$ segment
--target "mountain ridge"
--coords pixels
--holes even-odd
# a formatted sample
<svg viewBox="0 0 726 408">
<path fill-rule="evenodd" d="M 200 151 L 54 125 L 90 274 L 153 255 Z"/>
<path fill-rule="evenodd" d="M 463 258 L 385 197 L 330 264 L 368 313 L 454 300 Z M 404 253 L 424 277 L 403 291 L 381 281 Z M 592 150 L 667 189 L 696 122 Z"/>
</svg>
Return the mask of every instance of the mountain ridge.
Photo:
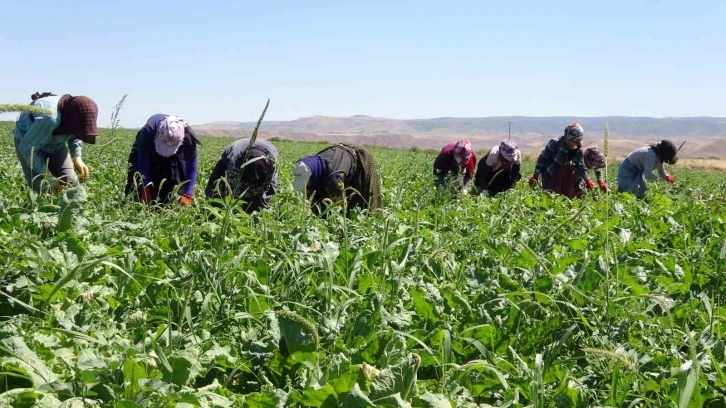
<svg viewBox="0 0 726 408">
<path fill-rule="evenodd" d="M 564 116 L 500 116 L 463 118 L 445 117 L 422 119 L 396 119 L 359 115 L 344 117 L 317 115 L 286 121 L 264 121 L 261 127 L 261 137 L 275 137 L 293 140 L 338 142 L 352 142 L 402 148 L 416 147 L 427 148 L 439 148 L 446 142 L 468 137 L 477 148 L 489 148 L 508 136 L 509 121 L 512 121 L 512 137 L 525 153 L 535 153 L 551 139 L 559 137 L 570 122 L 579 121 L 585 129 L 585 144 L 603 144 L 604 123 L 609 122 L 611 152 L 616 155 L 624 155 L 634 148 L 665 139 L 672 139 L 679 144 L 684 140 L 689 140 L 681 153 L 685 157 L 713 157 L 726 158 L 726 117 L 672 117 L 660 118 L 640 116 L 606 116 L 586 117 Z M 257 122 L 245 122 L 225 121 L 208 123 L 194 126 L 197 133 L 210 136 L 242 137 L 250 134 Z"/>
</svg>

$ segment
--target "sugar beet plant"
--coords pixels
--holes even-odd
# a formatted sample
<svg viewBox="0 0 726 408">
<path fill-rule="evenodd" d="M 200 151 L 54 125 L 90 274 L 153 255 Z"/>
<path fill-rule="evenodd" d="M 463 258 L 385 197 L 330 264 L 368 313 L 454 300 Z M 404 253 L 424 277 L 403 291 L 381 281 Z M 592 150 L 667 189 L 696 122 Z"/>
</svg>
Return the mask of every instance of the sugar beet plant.
<svg viewBox="0 0 726 408">
<path fill-rule="evenodd" d="M 1 124 L 0 188 L 0 404 L 19 406 L 206 407 L 453 407 L 722 407 L 726 383 L 724 344 L 726 249 L 726 184 L 722 175 L 678 172 L 680 185 L 652 184 L 646 199 L 596 193 L 574 202 L 523 186 L 495 198 L 459 197 L 433 191 L 430 152 L 372 148 L 383 179 L 384 210 L 374 214 L 354 212 L 348 220 L 334 207 L 323 218 L 312 214 L 304 197 L 292 191 L 290 170 L 295 159 L 317 151 L 324 145 L 275 141 L 281 153 L 281 192 L 274 198 L 272 209 L 252 216 L 207 202 L 199 190 L 190 208 L 144 206 L 123 198 L 127 156 L 135 133 L 116 128 L 113 143 L 84 149 L 93 176 L 88 182 L 61 195 L 29 198 L 12 145 L 11 124 Z M 227 139 L 205 138 L 201 149 L 199 185 L 203 186 Z"/>
</svg>

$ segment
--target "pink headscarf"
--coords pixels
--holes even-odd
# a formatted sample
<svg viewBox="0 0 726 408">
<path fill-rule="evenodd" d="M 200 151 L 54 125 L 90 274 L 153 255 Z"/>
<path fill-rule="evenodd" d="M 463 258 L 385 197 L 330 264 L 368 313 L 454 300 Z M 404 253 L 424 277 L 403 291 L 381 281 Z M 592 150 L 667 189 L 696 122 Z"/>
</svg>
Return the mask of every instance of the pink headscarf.
<svg viewBox="0 0 726 408">
<path fill-rule="evenodd" d="M 456 143 L 453 152 L 456 162 L 462 165 L 466 165 L 471 159 L 473 155 L 473 150 L 470 142 L 466 139 L 462 139 Z"/>
<path fill-rule="evenodd" d="M 169 157 L 174 155 L 183 142 L 185 134 L 185 130 L 188 125 L 183 119 L 176 116 L 167 116 L 159 125 L 155 140 L 155 147 L 158 154 L 164 157 Z"/>
</svg>

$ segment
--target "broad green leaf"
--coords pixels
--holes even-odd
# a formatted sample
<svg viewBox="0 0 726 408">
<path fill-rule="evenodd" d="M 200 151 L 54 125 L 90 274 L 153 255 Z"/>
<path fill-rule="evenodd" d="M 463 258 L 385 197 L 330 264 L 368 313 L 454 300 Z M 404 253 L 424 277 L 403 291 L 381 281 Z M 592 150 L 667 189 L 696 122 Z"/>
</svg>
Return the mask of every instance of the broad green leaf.
<svg viewBox="0 0 726 408">
<path fill-rule="evenodd" d="M 330 384 L 326 384 L 326 385 L 319 389 L 311 389 L 309 388 L 303 391 L 302 396 L 302 402 L 305 406 L 318 407 L 323 406 L 324 403 L 330 399 L 337 402 L 337 394 L 333 388 Z"/>
<path fill-rule="evenodd" d="M 407 358 L 398 362 L 398 363 L 381 369 L 371 385 L 370 399 L 374 401 L 396 394 L 400 394 L 403 399 L 407 399 L 412 395 L 417 377 L 417 373 L 420 362 L 420 357 L 415 354 L 410 354 Z"/>
<path fill-rule="evenodd" d="M 395 408 L 411 408 L 411 404 L 406 401 L 401 397 L 400 393 L 396 393 L 382 398 L 373 400 L 376 407 Z"/>
<path fill-rule="evenodd" d="M 5 370 L 9 370 L 8 366 L 14 366 L 22 369 L 30 377 L 33 382 L 34 386 L 38 387 L 44 384 L 54 382 L 58 380 L 57 376 L 37 355 L 37 354 L 28 347 L 21 337 L 17 336 L 13 336 L 8 338 L 0 340 L 0 353 L 7 354 L 0 361 L 0 365 L 5 366 Z"/>
<path fill-rule="evenodd" d="M 289 354 L 299 352 L 312 353 L 317 351 L 319 341 L 317 336 L 317 332 L 313 323 L 294 313 L 280 310 L 277 314 L 280 330 Z"/>
<path fill-rule="evenodd" d="M 61 401 L 51 394 L 38 391 L 26 388 L 17 388 L 0 394 L 0 405 L 16 408 L 57 408 L 61 405 Z"/>
<path fill-rule="evenodd" d="M 77 367 L 82 370 L 98 369 L 102 369 L 107 367 L 107 362 L 104 360 L 98 357 L 95 351 L 88 348 L 82 350 L 78 357 Z"/>
<path fill-rule="evenodd" d="M 284 408 L 289 395 L 282 390 L 276 389 L 270 392 L 260 393 L 258 392 L 247 395 L 244 400 L 243 407 L 246 408 Z"/>
<path fill-rule="evenodd" d="M 406 358 L 408 353 L 405 339 L 399 335 L 394 335 L 386 345 L 377 362 L 378 367 L 383 367 L 398 363 L 400 361 Z"/>
<path fill-rule="evenodd" d="M 102 406 L 98 402 L 90 399 L 78 397 L 74 397 L 63 402 L 58 408 L 89 408 Z"/>
<path fill-rule="evenodd" d="M 341 405 L 341 408 L 371 408 L 376 406 L 361 390 L 358 384 L 355 384 L 352 390 L 346 397 Z"/>
<path fill-rule="evenodd" d="M 114 403 L 114 407 L 117 408 L 142 408 L 142 407 L 134 402 L 127 400 L 123 400 Z"/>
<path fill-rule="evenodd" d="M 428 408 L 452 408 L 450 401 L 442 394 L 435 394 L 427 392 L 414 398 L 413 407 Z"/>
<path fill-rule="evenodd" d="M 201 367 L 197 359 L 183 352 L 172 356 L 167 359 L 172 370 L 168 371 L 163 365 L 161 370 L 163 374 L 164 381 L 181 386 L 186 385 L 195 378 L 200 371 Z"/>
</svg>

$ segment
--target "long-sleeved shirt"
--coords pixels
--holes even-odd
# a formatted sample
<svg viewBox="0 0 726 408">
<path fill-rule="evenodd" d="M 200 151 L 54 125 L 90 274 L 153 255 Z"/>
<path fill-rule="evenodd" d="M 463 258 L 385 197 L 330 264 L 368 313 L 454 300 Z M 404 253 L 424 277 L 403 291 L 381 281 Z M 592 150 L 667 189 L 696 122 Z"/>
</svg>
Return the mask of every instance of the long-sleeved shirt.
<svg viewBox="0 0 726 408">
<path fill-rule="evenodd" d="M 82 157 L 82 141 L 72 135 L 53 135 L 53 131 L 61 124 L 61 115 L 58 109 L 58 97 L 46 97 L 34 101 L 33 105 L 51 112 L 50 114 L 33 114 L 31 120 L 31 115 L 27 113 L 21 113 L 13 130 L 14 136 L 18 143 L 18 147 L 21 157 L 28 165 L 32 165 L 33 174 L 37 175 L 45 173 L 46 163 L 38 157 L 38 152 L 49 153 L 54 153 L 66 145 L 73 159 Z"/>
<path fill-rule="evenodd" d="M 326 170 L 323 181 L 324 182 L 326 178 L 338 172 L 342 172 L 345 173 L 345 179 L 344 181 L 346 186 L 350 185 L 357 172 L 357 158 L 351 150 L 338 146 L 332 146 L 316 154 L 326 162 Z M 324 189 L 324 185 L 319 187 Z"/>
<path fill-rule="evenodd" d="M 539 156 L 535 168 L 535 175 L 545 174 L 547 176 L 552 176 L 565 164 L 571 160 L 577 171 L 584 181 L 590 179 L 581 149 L 570 150 L 563 137 L 558 140 L 551 140 L 544 149 Z"/>
<path fill-rule="evenodd" d="M 440 173 L 457 172 L 464 171 L 464 177 L 463 182 L 464 186 L 468 186 L 473 177 L 476 166 L 476 156 L 474 152 L 472 152 L 472 158 L 463 166 L 459 163 L 457 163 L 454 155 L 454 151 L 457 142 L 452 142 L 444 146 L 435 160 L 434 165 L 434 174 L 439 175 Z"/>
<path fill-rule="evenodd" d="M 511 163 L 501 159 L 499 152 L 499 146 L 494 146 L 483 159 L 483 161 L 479 164 L 475 178 L 475 184 L 482 190 L 488 189 L 493 175 L 501 169 L 506 171 L 512 185 L 521 178 L 520 173 L 521 161 L 518 161 Z"/>
<path fill-rule="evenodd" d="M 664 167 L 663 162 L 659 160 L 657 153 L 651 147 L 642 147 L 632 152 L 628 155 L 626 160 L 639 169 L 643 171 L 645 178 L 649 180 L 665 179 L 668 175 Z M 658 176 L 653 174 L 653 170 L 657 170 Z"/>
<path fill-rule="evenodd" d="M 213 197 L 215 194 L 216 181 L 223 177 L 229 177 L 230 174 L 234 174 L 241 168 L 244 163 L 244 158 L 250 142 L 249 137 L 237 140 L 226 147 L 212 173 L 206 188 L 206 193 L 207 197 Z M 264 208 L 269 208 L 272 196 L 277 193 L 278 176 L 277 167 L 275 167 L 273 176 L 269 188 L 265 191 L 258 195 L 246 198 L 247 204 L 247 211 L 252 212 Z M 259 139 L 255 141 L 255 149 L 263 150 L 269 158 L 276 161 L 279 157 L 278 151 L 273 144 L 267 141 Z M 234 182 L 229 179 L 228 182 Z"/>
<path fill-rule="evenodd" d="M 134 146 L 138 153 L 137 171 L 143 176 L 143 180 L 144 186 L 153 181 L 154 175 L 152 175 L 152 157 L 158 160 L 163 158 L 155 152 L 155 140 L 158 128 L 161 123 L 168 115 L 160 114 L 156 114 L 151 117 L 142 129 L 138 132 Z M 186 128 L 184 141 L 175 155 L 181 155 L 184 162 L 186 175 L 185 180 L 175 180 L 179 182 L 189 181 L 182 188 L 180 193 L 192 195 L 196 183 L 197 173 L 197 146 L 198 141 L 190 127 Z"/>
</svg>

